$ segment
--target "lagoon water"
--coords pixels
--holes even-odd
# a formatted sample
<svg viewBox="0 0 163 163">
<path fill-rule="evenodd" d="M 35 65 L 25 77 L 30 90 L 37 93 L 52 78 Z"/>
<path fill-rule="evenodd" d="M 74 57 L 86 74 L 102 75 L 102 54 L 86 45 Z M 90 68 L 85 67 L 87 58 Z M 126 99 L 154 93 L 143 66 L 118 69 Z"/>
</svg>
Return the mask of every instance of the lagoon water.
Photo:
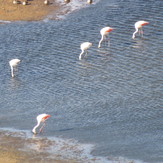
<svg viewBox="0 0 163 163">
<path fill-rule="evenodd" d="M 31 149 L 36 152 L 49 153 L 40 161 L 47 162 L 48 158 L 53 158 L 60 160 L 73 160 L 84 163 L 92 162 L 103 163 L 117 162 L 124 163 L 132 162 L 153 163 L 163 162 L 163 109 L 161 108 L 162 96 L 162 70 L 163 17 L 163 0 L 152 1 L 140 0 L 101 0 L 96 3 L 79 8 L 57 20 L 52 20 L 46 19 L 42 21 L 34 22 L 13 22 L 0 24 L 0 112 L 0 129 L 1 137 L 10 136 L 10 139 L 17 137 L 24 141 L 23 151 Z M 42 134 L 38 134 L 33 138 L 31 130 L 36 123 L 36 116 L 42 113 L 46 113 L 51 115 L 47 122 Z M 96 48 L 101 37 L 99 32 L 104 26 L 109 26 L 115 29 L 109 34 L 110 40 L 110 48 L 105 41 L 100 49 Z M 132 40 L 132 34 L 134 31 L 134 23 L 139 20 L 144 20 L 150 23 L 143 27 L 144 33 L 143 38 L 136 34 L 136 39 Z M 92 42 L 93 46 L 88 50 L 88 54 L 80 62 L 78 59 L 80 52 L 80 44 L 86 41 Z M 21 61 L 15 74 L 15 78 L 11 79 L 10 68 L 8 62 L 14 58 L 19 58 Z M 41 145 L 47 148 L 40 148 Z M 31 143 L 30 139 L 34 139 Z"/>
</svg>

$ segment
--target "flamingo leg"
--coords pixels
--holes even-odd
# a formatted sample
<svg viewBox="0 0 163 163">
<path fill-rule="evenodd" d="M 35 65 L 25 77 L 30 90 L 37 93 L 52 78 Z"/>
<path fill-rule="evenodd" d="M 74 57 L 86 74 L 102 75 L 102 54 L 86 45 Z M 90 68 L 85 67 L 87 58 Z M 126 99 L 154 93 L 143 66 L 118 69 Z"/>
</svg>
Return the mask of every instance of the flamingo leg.
<svg viewBox="0 0 163 163">
<path fill-rule="evenodd" d="M 107 42 L 107 38 L 108 37 L 104 36 L 104 43 L 106 47 Z"/>
<path fill-rule="evenodd" d="M 106 46 L 107 42 L 107 36 L 105 34 L 103 38 L 104 46 Z"/>
<path fill-rule="evenodd" d="M 45 121 L 40 129 L 40 133 L 41 133 L 46 124 Z"/>
<path fill-rule="evenodd" d="M 110 40 L 109 36 L 107 40 L 108 44 L 108 47 L 110 47 Z"/>
<path fill-rule="evenodd" d="M 85 57 L 89 56 L 88 55 L 88 51 L 86 49 L 85 53 Z"/>
<path fill-rule="evenodd" d="M 143 29 L 141 27 L 141 34 L 143 38 Z"/>
<path fill-rule="evenodd" d="M 109 36 L 105 36 L 105 46 L 111 47 L 110 46 L 110 40 Z"/>
<path fill-rule="evenodd" d="M 138 31 L 139 35 L 143 37 L 143 31 L 141 27 Z"/>
</svg>

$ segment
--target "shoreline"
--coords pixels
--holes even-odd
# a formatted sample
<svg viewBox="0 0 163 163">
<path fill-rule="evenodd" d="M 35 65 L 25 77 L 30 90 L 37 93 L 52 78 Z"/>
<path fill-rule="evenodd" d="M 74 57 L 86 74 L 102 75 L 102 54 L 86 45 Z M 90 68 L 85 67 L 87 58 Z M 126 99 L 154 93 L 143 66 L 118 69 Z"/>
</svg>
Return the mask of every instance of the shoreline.
<svg viewBox="0 0 163 163">
<path fill-rule="evenodd" d="M 23 0 L 20 0 L 20 4 L 13 4 L 13 0 L 0 0 L 0 20 L 5 21 L 37 21 L 42 20 L 47 17 L 47 15 L 53 14 L 54 15 L 53 18 L 55 17 L 57 12 L 60 11 L 60 10 L 62 6 L 57 2 L 53 0 L 50 0 L 50 4 L 49 5 L 45 5 L 44 2 L 44 0 L 29 0 L 27 5 L 22 5 Z"/>
<path fill-rule="evenodd" d="M 51 144 L 52 142 L 45 138 L 27 138 L 25 133 L 20 133 L 20 137 L 18 133 L 9 131 L 2 131 L 4 130 L 0 131 L 0 141 L 1 139 L 0 146 L 0 162 L 9 163 L 27 163 L 34 162 L 38 163 L 42 162 L 51 163 L 70 163 L 68 162 L 74 163 L 78 163 L 78 161 L 74 159 L 69 159 L 71 158 L 66 159 L 62 158 L 62 156 L 53 154 L 56 156 L 54 157 L 50 157 L 50 155 L 54 155 L 45 151 L 51 146 Z"/>
<path fill-rule="evenodd" d="M 75 141 L 72 139 L 64 139 L 55 137 L 54 139 L 50 139 L 46 137 L 39 136 L 31 134 L 29 131 L 20 131 L 13 129 L 5 128 L 7 129 L 0 129 L 0 163 L 2 162 L 7 163 L 29 163 L 33 162 L 38 163 L 44 162 L 49 163 L 79 163 L 84 162 L 95 163 L 99 163 L 103 162 L 108 163 L 115 162 L 113 163 L 123 162 L 130 163 L 128 162 L 136 163 L 137 161 L 126 158 L 120 157 L 114 157 L 110 156 L 106 157 L 100 156 L 96 156 L 91 154 L 94 148 L 94 144 L 81 144 L 77 142 L 79 141 Z"/>
</svg>

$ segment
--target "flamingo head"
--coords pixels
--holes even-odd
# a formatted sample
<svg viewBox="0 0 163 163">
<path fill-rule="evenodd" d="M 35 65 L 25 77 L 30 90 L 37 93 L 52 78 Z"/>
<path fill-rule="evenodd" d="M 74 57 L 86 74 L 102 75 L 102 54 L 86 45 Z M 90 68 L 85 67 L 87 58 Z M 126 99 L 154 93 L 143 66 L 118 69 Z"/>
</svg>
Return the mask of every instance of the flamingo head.
<svg viewBox="0 0 163 163">
<path fill-rule="evenodd" d="M 139 21 L 135 23 L 135 28 L 138 29 L 145 25 L 149 24 L 149 22 L 145 21 Z"/>
<path fill-rule="evenodd" d="M 109 27 L 106 31 L 107 33 L 112 31 L 114 29 Z"/>
<path fill-rule="evenodd" d="M 50 117 L 50 115 L 48 114 L 44 114 L 46 113 L 38 115 L 36 119 L 37 119 L 37 124 L 33 129 L 32 131 L 35 135 L 36 133 L 36 128 L 39 127 L 40 123 L 44 122 L 46 119 Z"/>
<path fill-rule="evenodd" d="M 37 122 L 39 123 L 43 122 L 48 118 L 51 116 L 48 114 L 43 113 L 43 114 L 38 115 L 37 118 Z"/>
<path fill-rule="evenodd" d="M 101 35 L 106 35 L 114 29 L 110 27 L 106 27 L 104 28 L 100 31 Z"/>
<path fill-rule="evenodd" d="M 145 21 L 142 23 L 142 26 L 149 24 L 149 22 Z"/>
<path fill-rule="evenodd" d="M 45 120 L 51 116 L 47 114 L 47 116 L 46 114 L 43 118 L 42 116 L 42 119 Z"/>
</svg>

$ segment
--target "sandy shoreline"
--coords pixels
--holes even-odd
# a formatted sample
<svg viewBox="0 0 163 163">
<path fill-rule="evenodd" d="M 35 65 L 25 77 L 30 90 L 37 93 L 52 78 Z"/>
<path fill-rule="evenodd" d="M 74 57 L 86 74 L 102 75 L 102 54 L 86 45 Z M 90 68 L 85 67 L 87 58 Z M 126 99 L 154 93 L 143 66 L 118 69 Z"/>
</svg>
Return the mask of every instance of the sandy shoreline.
<svg viewBox="0 0 163 163">
<path fill-rule="evenodd" d="M 16 136 L 10 136 L 11 133 L 9 132 L 4 132 L 0 131 L 0 163 L 32 163 L 30 162 L 39 163 L 45 162 L 48 163 L 77 163 L 78 161 L 71 159 L 65 159 L 59 158 L 61 159 L 56 158 L 57 156 L 57 155 L 52 158 L 50 158 L 48 153 L 43 151 L 45 150 L 44 149 L 48 148 L 50 144 L 46 144 L 46 143 L 48 140 L 43 138 L 43 139 L 25 139 L 15 135 Z M 29 145 L 36 145 L 37 148 L 38 146 L 37 150 L 34 150 L 27 146 Z"/>
<path fill-rule="evenodd" d="M 38 157 L 34 155 L 30 155 L 24 152 L 20 152 L 17 150 L 16 152 L 14 149 L 8 150 L 7 151 L 3 149 L 2 150 L 0 146 L 0 163 L 23 163 L 21 162 L 26 163 L 32 163 L 30 162 L 40 163 L 44 162 L 49 163 L 77 163 L 76 161 L 72 160 L 64 160 L 60 161 L 62 160 L 48 159 L 43 159 L 44 156 L 43 156 L 39 158 L 36 158 Z M 31 159 L 34 157 L 36 157 L 35 159 Z"/>
<path fill-rule="evenodd" d="M 28 3 L 30 4 L 26 5 L 22 5 L 21 2 L 25 1 L 23 0 L 19 0 L 20 2 L 20 4 L 13 4 L 13 0 L 0 0 L 0 20 L 7 21 L 36 21 L 44 19 L 46 16 L 52 13 L 55 15 L 56 12 L 61 8 L 60 4 L 59 4 L 53 0 L 50 0 L 50 4 L 49 5 L 45 5 L 44 2 L 44 0 L 29 0 Z"/>
</svg>

